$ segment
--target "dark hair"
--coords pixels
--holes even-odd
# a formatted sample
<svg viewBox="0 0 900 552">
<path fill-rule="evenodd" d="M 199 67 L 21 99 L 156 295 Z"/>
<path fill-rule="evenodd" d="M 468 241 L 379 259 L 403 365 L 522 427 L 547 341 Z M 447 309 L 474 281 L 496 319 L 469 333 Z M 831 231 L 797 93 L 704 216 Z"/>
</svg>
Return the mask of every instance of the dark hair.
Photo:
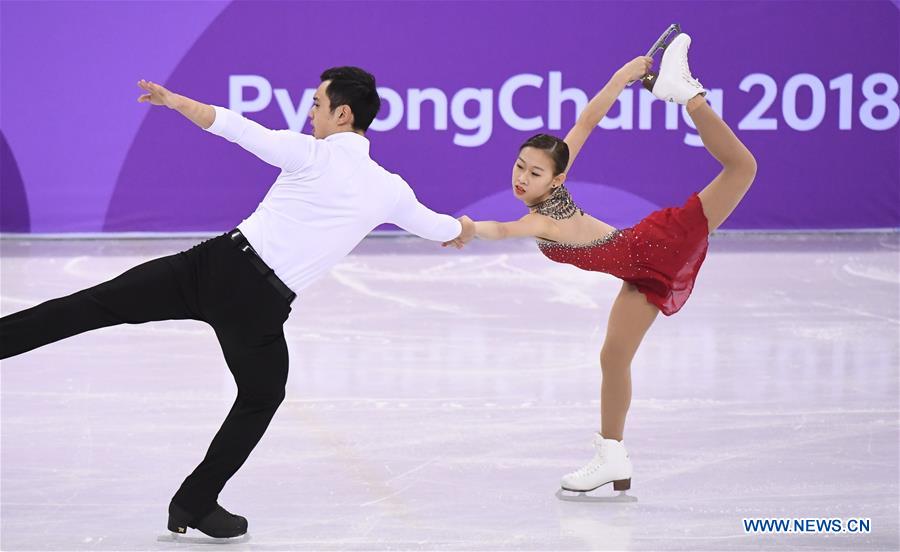
<svg viewBox="0 0 900 552">
<path fill-rule="evenodd" d="M 554 177 L 565 171 L 568 165 L 569 157 L 569 149 L 567 144 L 562 140 L 554 136 L 546 134 L 537 134 L 525 141 L 519 148 L 519 152 L 526 147 L 530 147 L 543 150 L 550 156 L 554 163 Z"/>
<path fill-rule="evenodd" d="M 344 66 L 327 69 L 320 76 L 321 81 L 331 80 L 326 90 L 331 106 L 331 112 L 343 105 L 348 105 L 353 113 L 353 129 L 366 131 L 379 111 L 381 102 L 377 92 L 375 79 L 373 75 L 357 67 Z"/>
</svg>

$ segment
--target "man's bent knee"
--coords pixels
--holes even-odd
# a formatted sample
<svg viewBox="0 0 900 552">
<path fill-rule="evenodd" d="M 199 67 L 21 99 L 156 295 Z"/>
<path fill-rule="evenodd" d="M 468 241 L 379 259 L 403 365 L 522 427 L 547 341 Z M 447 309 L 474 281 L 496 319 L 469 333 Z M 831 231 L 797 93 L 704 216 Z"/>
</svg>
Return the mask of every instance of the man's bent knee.
<svg viewBox="0 0 900 552">
<path fill-rule="evenodd" d="M 243 406 L 253 408 L 259 408 L 276 410 L 284 400 L 286 395 L 283 387 L 278 391 L 266 393 L 254 392 L 256 393 L 239 393 L 237 400 Z"/>
</svg>

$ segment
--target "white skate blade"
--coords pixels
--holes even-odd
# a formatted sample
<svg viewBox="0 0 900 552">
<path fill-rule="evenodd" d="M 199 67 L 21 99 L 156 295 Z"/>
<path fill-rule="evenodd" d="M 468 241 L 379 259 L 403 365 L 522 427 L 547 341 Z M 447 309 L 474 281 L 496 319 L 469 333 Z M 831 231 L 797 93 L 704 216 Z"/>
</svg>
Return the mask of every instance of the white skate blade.
<svg viewBox="0 0 900 552">
<path fill-rule="evenodd" d="M 250 534 L 245 534 L 240 536 L 229 538 L 215 538 L 200 534 L 200 536 L 190 536 L 177 533 L 171 532 L 166 535 L 162 535 L 157 538 L 157 542 L 192 544 L 212 544 L 216 545 L 244 543 L 250 540 Z"/>
<path fill-rule="evenodd" d="M 619 491 L 618 494 L 610 496 L 599 496 L 589 495 L 587 491 L 571 491 L 563 489 L 559 489 L 555 494 L 558 499 L 562 501 L 593 503 L 634 503 L 639 501 L 637 497 L 626 494 L 626 491 Z"/>
</svg>

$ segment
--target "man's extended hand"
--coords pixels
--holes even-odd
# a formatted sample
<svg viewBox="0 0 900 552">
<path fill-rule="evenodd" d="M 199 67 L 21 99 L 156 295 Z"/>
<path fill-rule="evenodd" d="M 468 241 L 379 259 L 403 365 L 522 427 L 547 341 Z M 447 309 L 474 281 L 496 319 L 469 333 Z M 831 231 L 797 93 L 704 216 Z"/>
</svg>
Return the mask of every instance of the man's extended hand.
<svg viewBox="0 0 900 552">
<path fill-rule="evenodd" d="M 204 104 L 170 91 L 158 84 L 141 79 L 137 84 L 148 93 L 138 97 L 138 102 L 149 102 L 154 105 L 162 105 L 177 111 L 202 128 L 207 130 L 215 120 L 215 109 L 210 105 Z"/>
<path fill-rule="evenodd" d="M 177 95 L 171 92 L 164 87 L 155 83 L 141 79 L 137 84 L 148 93 L 142 95 L 138 98 L 138 102 L 149 102 L 154 105 L 163 105 L 167 107 L 174 108 Z"/>
<path fill-rule="evenodd" d="M 460 249 L 474 238 L 476 234 L 476 227 L 474 221 L 464 215 L 458 218 L 462 226 L 462 231 L 458 237 L 450 241 L 442 243 L 443 247 L 451 246 Z"/>
</svg>

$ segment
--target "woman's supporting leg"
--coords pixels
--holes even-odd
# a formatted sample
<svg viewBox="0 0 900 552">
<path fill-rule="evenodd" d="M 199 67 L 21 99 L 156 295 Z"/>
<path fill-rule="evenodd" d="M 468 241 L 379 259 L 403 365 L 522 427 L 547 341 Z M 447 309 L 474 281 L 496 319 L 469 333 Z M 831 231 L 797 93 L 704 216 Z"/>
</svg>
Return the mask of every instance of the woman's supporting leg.
<svg viewBox="0 0 900 552">
<path fill-rule="evenodd" d="M 707 150 L 722 164 L 723 169 L 707 187 L 698 194 L 709 223 L 708 229 L 711 233 L 724 222 L 739 203 L 749 188 L 756 174 L 756 162 L 753 156 L 727 125 L 706 102 L 703 97 L 697 96 L 688 102 L 687 109 Z"/>
<path fill-rule="evenodd" d="M 193 310 L 185 301 L 185 293 L 179 280 L 177 268 L 186 262 L 174 255 L 149 261 L 127 271 L 116 278 L 65 297 L 50 300 L 31 308 L 0 318 L 0 359 L 11 357 L 31 350 L 87 331 L 124 323 L 132 324 L 160 320 L 194 318 Z"/>
<path fill-rule="evenodd" d="M 654 321 L 659 312 L 658 308 L 647 301 L 644 295 L 631 284 L 624 282 L 622 288 L 615 300 L 610 313 L 606 336 L 601 353 L 602 382 L 601 387 L 601 435 L 608 439 L 622 440 L 626 417 L 631 401 L 631 362 L 644 336 Z"/>
</svg>

